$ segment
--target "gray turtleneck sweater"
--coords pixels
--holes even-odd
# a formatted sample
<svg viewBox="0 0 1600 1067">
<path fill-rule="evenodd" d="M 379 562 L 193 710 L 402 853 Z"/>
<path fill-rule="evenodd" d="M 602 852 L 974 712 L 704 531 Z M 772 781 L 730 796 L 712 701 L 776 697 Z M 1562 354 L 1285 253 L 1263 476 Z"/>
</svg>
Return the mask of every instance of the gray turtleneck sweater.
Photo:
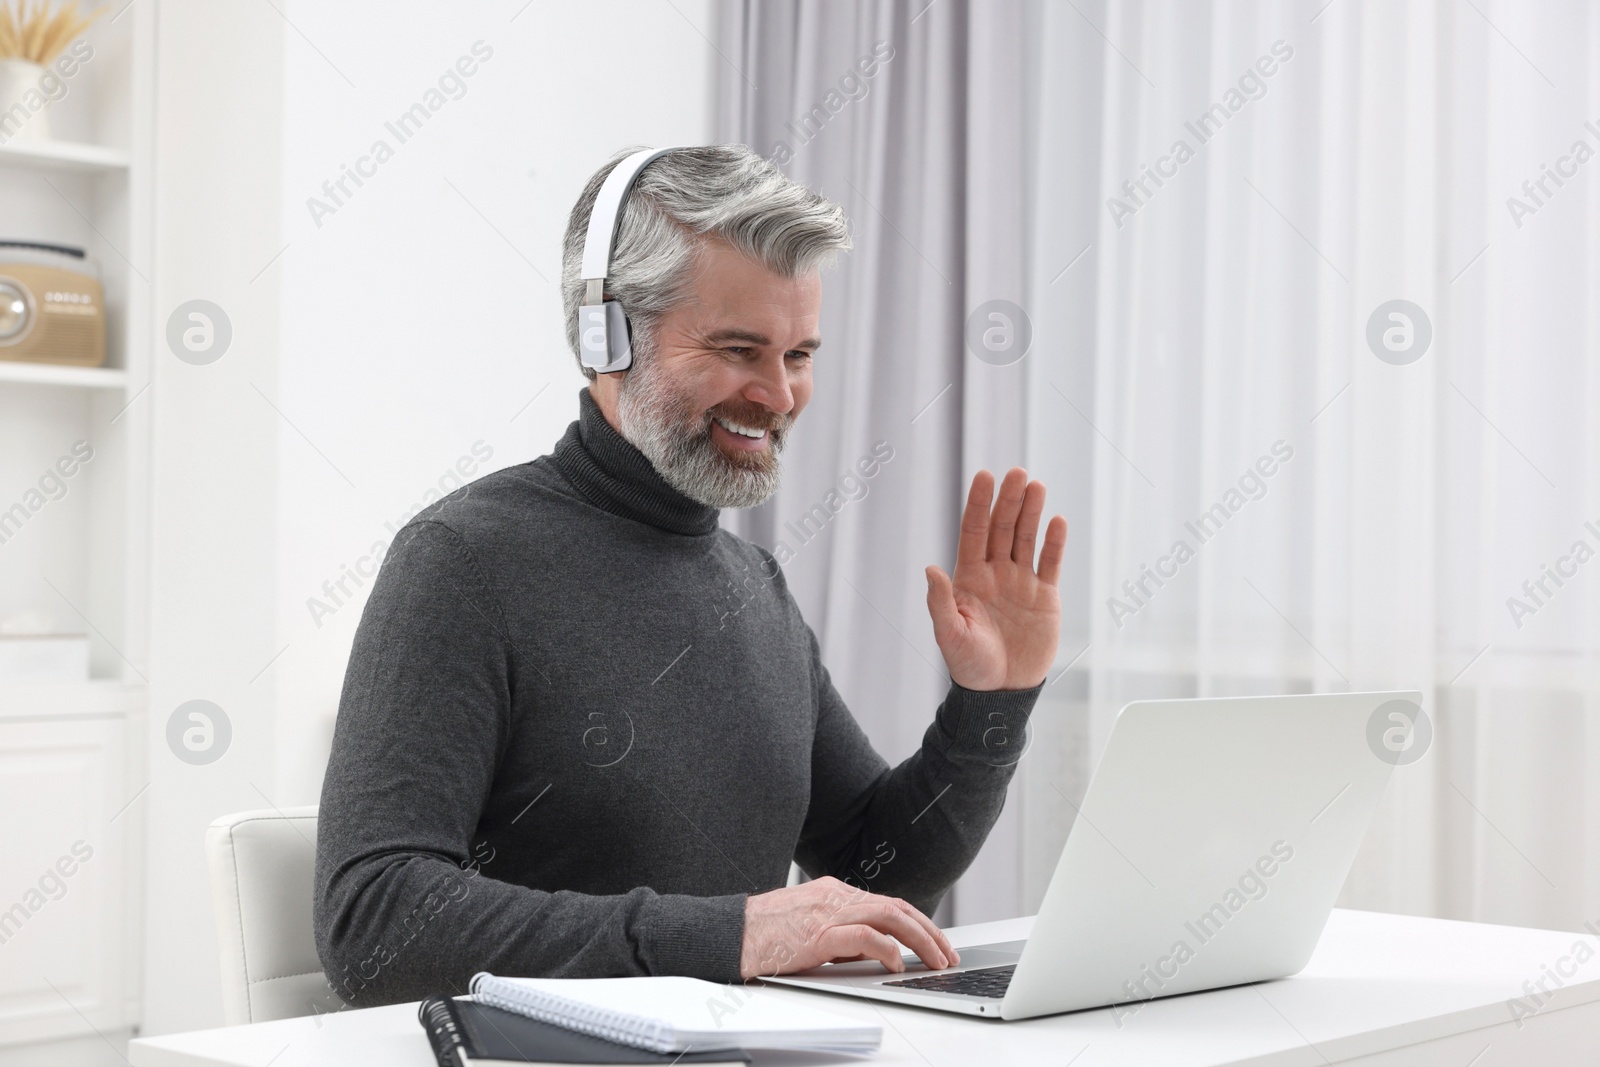
<svg viewBox="0 0 1600 1067">
<path fill-rule="evenodd" d="M 1016 744 L 1039 691 L 978 693 L 952 685 L 915 754 L 893 769 L 875 752 L 829 680 L 817 646 L 771 554 L 719 528 L 717 511 L 680 495 L 605 420 L 585 389 L 579 416 L 551 455 L 483 477 L 427 509 L 400 531 L 383 563 L 354 640 L 321 800 L 314 898 L 315 940 L 332 989 L 360 1007 L 464 990 L 473 972 L 567 977 L 677 974 L 737 982 L 746 896 L 784 885 L 791 858 L 812 876 L 832 875 L 929 911 L 974 858 L 1002 807 Z"/>
</svg>

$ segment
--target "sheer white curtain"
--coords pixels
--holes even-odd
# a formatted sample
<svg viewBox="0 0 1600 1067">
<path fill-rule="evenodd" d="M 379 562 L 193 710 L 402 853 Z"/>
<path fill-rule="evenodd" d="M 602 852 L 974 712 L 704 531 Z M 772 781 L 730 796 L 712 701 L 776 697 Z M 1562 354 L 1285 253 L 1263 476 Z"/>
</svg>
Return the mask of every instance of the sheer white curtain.
<svg viewBox="0 0 1600 1067">
<path fill-rule="evenodd" d="M 1473 0 L 1192 4 L 1078 0 L 1031 6 L 1027 75 L 1029 270 L 1029 456 L 1074 520 L 1063 653 L 1024 772 L 1020 907 L 1035 907 L 1115 710 L 1132 697 L 1405 687 L 1422 689 L 1435 734 L 1424 758 L 1399 769 L 1342 902 L 1353 906 L 1569 929 L 1600 916 L 1600 175 L 1600 9 L 1588 3 Z M 1380 328 L 1432 326 L 1428 349 L 1375 355 L 1367 327 L 1377 311 Z M 1399 299 L 1422 310 L 1392 321 L 1381 306 Z"/>
<path fill-rule="evenodd" d="M 783 0 L 736 0 L 723 5 L 717 47 L 720 63 L 719 136 L 751 145 L 795 178 L 841 203 L 850 215 L 855 248 L 827 278 L 813 399 L 786 452 L 784 486 L 768 505 L 724 516 L 731 528 L 776 552 L 835 683 L 881 754 L 894 763 L 916 750 L 949 683 L 925 607 L 927 563 L 952 567 L 964 486 L 978 468 L 1004 469 L 1024 459 L 1023 393 L 1028 379 L 1022 364 L 973 359 L 964 343 L 969 310 L 994 299 L 1018 303 L 1025 299 L 1023 68 L 1016 62 L 1025 36 L 1020 2 L 874 2 L 817 4 Z M 1009 803 L 984 852 L 940 908 L 941 921 L 970 922 L 1018 913 L 1021 897 L 1020 803 Z"/>
</svg>

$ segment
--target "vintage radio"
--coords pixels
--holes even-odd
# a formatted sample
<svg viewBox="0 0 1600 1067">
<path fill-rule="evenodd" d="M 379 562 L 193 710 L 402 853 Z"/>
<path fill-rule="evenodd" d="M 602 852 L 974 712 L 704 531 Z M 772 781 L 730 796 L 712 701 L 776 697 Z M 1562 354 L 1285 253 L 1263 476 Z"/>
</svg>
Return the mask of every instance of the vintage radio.
<svg viewBox="0 0 1600 1067">
<path fill-rule="evenodd" d="M 105 363 L 105 317 L 104 298 L 97 265 L 79 248 L 23 241 L 0 240 L 0 361 L 21 361 L 99 367 Z"/>
</svg>

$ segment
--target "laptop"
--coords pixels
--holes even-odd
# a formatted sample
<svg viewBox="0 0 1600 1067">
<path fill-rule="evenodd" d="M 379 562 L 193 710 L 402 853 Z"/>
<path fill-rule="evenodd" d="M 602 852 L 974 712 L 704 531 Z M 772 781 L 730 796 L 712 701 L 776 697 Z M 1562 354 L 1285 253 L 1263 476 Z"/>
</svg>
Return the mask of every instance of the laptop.
<svg viewBox="0 0 1600 1067">
<path fill-rule="evenodd" d="M 1014 1020 L 1286 977 L 1306 966 L 1354 860 L 1397 759 L 1396 738 L 1404 746 L 1421 705 L 1421 692 L 1392 692 L 1138 701 L 1121 709 L 1026 940 L 961 948 L 961 966 L 933 971 L 908 955 L 904 974 L 889 974 L 875 961 L 840 963 L 763 980 L 778 984 L 960 1013 Z"/>
</svg>

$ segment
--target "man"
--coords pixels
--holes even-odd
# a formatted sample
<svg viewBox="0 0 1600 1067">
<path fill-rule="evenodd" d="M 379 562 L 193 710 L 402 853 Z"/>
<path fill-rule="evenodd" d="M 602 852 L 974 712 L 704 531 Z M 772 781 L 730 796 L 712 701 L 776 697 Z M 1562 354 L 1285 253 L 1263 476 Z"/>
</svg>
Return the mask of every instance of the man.
<svg viewBox="0 0 1600 1067">
<path fill-rule="evenodd" d="M 953 683 L 917 753 L 892 770 L 871 747 L 837 693 L 772 554 L 719 529 L 718 508 L 759 505 L 777 488 L 780 449 L 811 394 L 821 298 L 820 269 L 850 245 L 843 212 L 740 145 L 677 150 L 644 169 L 621 217 L 605 293 L 629 315 L 635 363 L 626 373 L 593 374 L 577 419 L 551 455 L 486 476 L 424 511 L 395 538 L 355 637 L 321 804 L 314 927 L 327 978 L 345 1001 L 365 1006 L 463 990 L 474 971 L 565 977 L 678 974 L 729 982 L 858 956 L 903 970 L 897 939 L 935 969 L 958 959 L 927 913 L 974 858 L 1002 806 L 1016 748 L 995 741 L 1020 738 L 1057 645 L 1065 520 L 1052 518 L 1033 564 L 1045 489 L 1013 469 L 998 490 L 986 471 L 972 481 L 953 575 L 928 567 L 928 610 Z M 591 179 L 569 218 L 562 269 L 569 345 L 578 353 L 579 262 L 591 207 L 614 159 Z M 723 611 L 730 582 L 748 599 L 736 616 Z M 815 880 L 785 888 L 791 859 Z"/>
</svg>

